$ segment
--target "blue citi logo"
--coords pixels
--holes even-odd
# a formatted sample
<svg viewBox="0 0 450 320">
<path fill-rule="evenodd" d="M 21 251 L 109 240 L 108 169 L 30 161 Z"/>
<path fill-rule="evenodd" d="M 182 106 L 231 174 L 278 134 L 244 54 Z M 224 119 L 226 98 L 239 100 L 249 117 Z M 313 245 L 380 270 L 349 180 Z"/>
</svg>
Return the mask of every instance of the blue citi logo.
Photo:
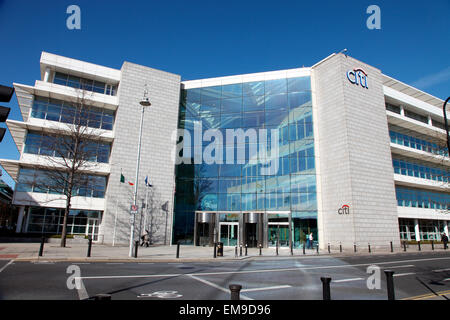
<svg viewBox="0 0 450 320">
<path fill-rule="evenodd" d="M 348 79 L 352 84 L 361 85 L 361 87 L 368 89 L 368 82 L 367 75 L 362 69 L 358 68 L 347 72 L 347 77 Z"/>
</svg>

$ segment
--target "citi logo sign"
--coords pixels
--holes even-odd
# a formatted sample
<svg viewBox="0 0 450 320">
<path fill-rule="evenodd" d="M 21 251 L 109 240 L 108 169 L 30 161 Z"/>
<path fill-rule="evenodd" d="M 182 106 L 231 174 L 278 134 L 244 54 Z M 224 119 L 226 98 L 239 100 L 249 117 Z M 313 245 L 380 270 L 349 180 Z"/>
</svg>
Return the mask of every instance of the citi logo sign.
<svg viewBox="0 0 450 320">
<path fill-rule="evenodd" d="M 347 205 L 343 205 L 342 207 L 338 209 L 338 214 L 342 215 L 343 214 L 347 214 L 351 213 L 349 211 L 349 206 Z"/>
<path fill-rule="evenodd" d="M 361 87 L 368 89 L 368 81 L 367 77 L 368 77 L 366 72 L 359 68 L 347 72 L 347 77 L 348 79 L 352 84 L 361 85 Z"/>
</svg>

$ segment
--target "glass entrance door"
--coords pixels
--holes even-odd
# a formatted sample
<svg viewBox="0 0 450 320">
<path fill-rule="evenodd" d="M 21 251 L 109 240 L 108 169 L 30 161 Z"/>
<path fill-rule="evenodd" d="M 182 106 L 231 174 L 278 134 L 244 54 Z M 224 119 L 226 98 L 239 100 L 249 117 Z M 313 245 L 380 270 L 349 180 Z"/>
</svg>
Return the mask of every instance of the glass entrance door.
<svg viewBox="0 0 450 320">
<path fill-rule="evenodd" d="M 98 219 L 87 218 L 89 219 L 87 221 L 86 236 L 91 236 L 93 241 L 97 241 L 98 239 Z"/>
<path fill-rule="evenodd" d="M 237 223 L 222 223 L 224 222 L 220 223 L 220 232 L 219 236 L 220 240 L 224 245 L 225 246 L 234 246 L 238 245 L 239 241 L 239 234 L 238 230 L 239 228 L 239 224 Z"/>
<path fill-rule="evenodd" d="M 268 238 L 269 246 L 271 246 L 275 247 L 277 244 L 277 238 L 279 241 L 279 246 L 282 247 L 289 247 L 289 226 L 286 224 L 269 224 L 268 229 Z"/>
</svg>

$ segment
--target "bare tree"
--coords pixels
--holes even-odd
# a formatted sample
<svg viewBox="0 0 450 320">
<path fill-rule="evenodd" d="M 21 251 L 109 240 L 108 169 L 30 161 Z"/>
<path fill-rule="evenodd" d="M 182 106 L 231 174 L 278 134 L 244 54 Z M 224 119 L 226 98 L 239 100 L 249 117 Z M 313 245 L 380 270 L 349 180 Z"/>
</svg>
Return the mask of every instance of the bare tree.
<svg viewBox="0 0 450 320">
<path fill-rule="evenodd" d="M 82 193 L 89 191 L 87 186 L 91 183 L 89 173 L 99 165 L 96 161 L 98 145 L 103 141 L 98 116 L 93 110 L 95 109 L 88 103 L 86 90 L 78 89 L 76 101 L 69 103 L 65 102 L 61 116 L 61 122 L 53 126 L 43 133 L 41 149 L 48 150 L 43 154 L 44 161 L 37 166 L 41 175 L 36 182 L 38 186 L 42 185 L 50 191 L 63 195 L 66 201 L 65 205 L 63 223 L 60 246 L 65 248 L 67 233 L 67 223 L 72 201 L 73 195 L 86 195 Z"/>
</svg>

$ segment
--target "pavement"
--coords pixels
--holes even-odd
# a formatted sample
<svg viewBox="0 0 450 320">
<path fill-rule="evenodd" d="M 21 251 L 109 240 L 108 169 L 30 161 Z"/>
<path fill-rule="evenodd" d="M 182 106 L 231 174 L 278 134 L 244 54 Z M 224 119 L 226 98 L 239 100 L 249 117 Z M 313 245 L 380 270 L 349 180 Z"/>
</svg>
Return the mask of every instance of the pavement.
<svg viewBox="0 0 450 320">
<path fill-rule="evenodd" d="M 91 256 L 87 258 L 88 246 L 87 241 L 86 244 L 75 243 L 69 244 L 65 247 L 60 247 L 58 243 L 44 243 L 43 256 L 39 256 L 40 243 L 0 243 L 0 259 L 12 259 L 16 261 L 55 261 L 130 262 L 192 262 L 205 261 L 259 259 L 278 257 L 282 258 L 304 256 L 312 257 L 321 256 L 333 256 L 337 257 L 387 254 L 399 254 L 437 252 L 450 252 L 450 249 L 445 251 L 441 245 L 436 245 L 432 251 L 431 245 L 422 245 L 421 250 L 416 246 L 408 246 L 406 253 L 403 248 L 393 248 L 395 252 L 391 253 L 390 247 L 382 248 L 371 248 L 370 254 L 368 248 L 358 247 L 356 254 L 353 249 L 347 250 L 334 249 L 316 252 L 316 250 L 306 249 L 303 255 L 303 249 L 293 249 L 293 256 L 288 248 L 279 248 L 278 255 L 276 248 L 263 248 L 260 254 L 259 248 L 247 248 L 247 255 L 242 247 L 242 256 L 238 247 L 237 257 L 235 247 L 224 247 L 223 255 L 214 259 L 214 247 L 201 247 L 189 245 L 180 245 L 179 258 L 176 258 L 177 246 L 154 246 L 138 248 L 138 257 L 129 257 L 129 247 L 93 244 L 91 250 Z"/>
</svg>

